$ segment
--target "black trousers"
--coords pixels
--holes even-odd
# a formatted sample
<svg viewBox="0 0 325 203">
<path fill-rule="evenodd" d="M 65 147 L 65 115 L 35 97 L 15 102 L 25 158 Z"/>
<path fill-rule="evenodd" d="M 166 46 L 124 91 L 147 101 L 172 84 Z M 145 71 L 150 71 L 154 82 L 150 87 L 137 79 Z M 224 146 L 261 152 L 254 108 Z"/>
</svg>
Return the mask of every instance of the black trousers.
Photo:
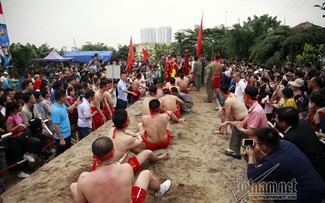
<svg viewBox="0 0 325 203">
<path fill-rule="evenodd" d="M 64 139 L 66 144 L 63 146 L 60 145 L 60 141 L 59 139 L 55 139 L 56 145 L 56 155 L 54 156 L 58 156 L 59 155 L 71 147 L 71 134 L 70 136 Z"/>
<path fill-rule="evenodd" d="M 122 99 L 117 99 L 117 102 L 116 109 L 126 109 L 127 107 L 127 101 L 121 100 Z"/>
</svg>

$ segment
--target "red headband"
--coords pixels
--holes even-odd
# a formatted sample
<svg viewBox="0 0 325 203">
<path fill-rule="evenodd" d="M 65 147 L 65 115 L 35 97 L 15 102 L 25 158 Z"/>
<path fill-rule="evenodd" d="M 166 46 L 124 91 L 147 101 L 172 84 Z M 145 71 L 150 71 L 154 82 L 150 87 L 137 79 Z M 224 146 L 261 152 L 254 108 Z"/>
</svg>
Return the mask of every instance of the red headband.
<svg viewBox="0 0 325 203">
<path fill-rule="evenodd" d="M 154 96 L 158 93 L 156 92 L 150 92 L 148 93 L 152 96 Z"/>
<path fill-rule="evenodd" d="M 151 108 L 150 110 L 150 114 L 152 119 L 154 117 L 154 113 L 158 111 L 159 110 L 159 106 L 158 108 L 152 110 Z"/>
<path fill-rule="evenodd" d="M 129 120 L 128 116 L 127 118 L 123 124 L 122 124 L 121 128 L 123 128 L 128 124 Z M 116 130 L 116 126 L 114 124 L 112 127 L 115 127 Z"/>
<path fill-rule="evenodd" d="M 101 157 L 96 157 L 98 156 L 94 155 L 92 157 L 94 160 L 93 165 L 91 169 L 91 171 L 95 171 L 96 169 L 97 162 L 99 164 L 101 164 L 103 159 L 110 157 L 114 152 L 114 147 L 112 147 L 112 149 L 105 155 Z"/>
</svg>

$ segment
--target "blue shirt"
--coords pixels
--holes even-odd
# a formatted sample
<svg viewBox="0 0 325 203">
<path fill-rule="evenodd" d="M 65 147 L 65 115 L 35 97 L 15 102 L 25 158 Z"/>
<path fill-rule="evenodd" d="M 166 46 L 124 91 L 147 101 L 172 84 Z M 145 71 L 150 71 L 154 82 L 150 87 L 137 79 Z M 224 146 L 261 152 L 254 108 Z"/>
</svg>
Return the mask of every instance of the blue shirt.
<svg viewBox="0 0 325 203">
<path fill-rule="evenodd" d="M 125 92 L 123 91 L 126 89 L 126 85 L 125 81 L 124 81 L 120 79 L 117 86 L 118 94 L 117 98 L 123 100 L 123 101 L 127 101 L 127 97 L 129 95 Z"/>
<path fill-rule="evenodd" d="M 64 104 L 62 104 L 54 103 L 51 113 L 51 117 L 53 125 L 58 123 L 60 131 L 64 139 L 70 136 L 71 134 L 71 130 L 70 123 L 67 110 L 68 109 L 66 105 Z M 59 138 L 55 131 L 54 132 L 54 137 L 55 139 L 59 139 Z"/>
<path fill-rule="evenodd" d="M 279 146 L 277 147 L 263 158 L 262 166 L 257 167 L 253 164 L 248 164 L 247 171 L 248 179 L 258 181 L 262 179 L 266 181 L 274 182 L 279 184 L 281 182 L 288 183 L 295 179 L 296 183 L 296 191 L 297 197 L 296 202 L 321 202 L 322 198 L 325 193 L 324 185 L 322 179 L 311 164 L 307 157 L 293 144 L 291 142 L 284 140 L 280 140 Z M 273 167 L 275 168 L 270 174 L 265 175 L 263 174 Z M 281 200 L 273 201 L 276 202 L 282 202 Z M 278 164 L 276 168 L 275 166 Z"/>
</svg>

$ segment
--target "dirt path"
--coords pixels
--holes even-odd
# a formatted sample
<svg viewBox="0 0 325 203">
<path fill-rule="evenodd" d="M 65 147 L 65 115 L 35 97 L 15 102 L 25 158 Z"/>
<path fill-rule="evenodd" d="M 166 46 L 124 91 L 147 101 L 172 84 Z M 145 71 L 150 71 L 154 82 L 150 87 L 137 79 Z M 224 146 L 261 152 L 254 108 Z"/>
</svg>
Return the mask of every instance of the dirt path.
<svg viewBox="0 0 325 203">
<path fill-rule="evenodd" d="M 220 122 L 220 118 L 217 115 L 215 108 L 216 103 L 204 103 L 202 99 L 206 96 L 203 87 L 200 92 L 193 91 L 189 93 L 195 103 L 191 113 L 184 116 L 187 121 L 182 124 L 171 124 L 171 131 L 174 136 L 172 140 L 171 145 L 167 150 L 170 154 L 170 158 L 166 161 L 155 163 L 154 165 L 146 164 L 141 169 L 149 168 L 156 174 L 161 181 L 167 178 L 172 179 L 172 186 L 169 192 L 165 196 L 158 199 L 149 192 L 146 203 L 154 203 L 158 202 L 167 203 L 173 202 L 178 203 L 222 202 L 223 203 L 235 201 L 230 189 L 226 186 L 225 181 L 231 181 L 236 180 L 237 175 L 245 173 L 246 165 L 244 161 L 231 158 L 224 155 L 224 150 L 228 148 L 228 141 L 212 133 L 212 130 L 216 128 Z M 69 185 L 77 180 L 79 174 L 83 171 L 89 170 L 92 164 L 90 144 L 98 137 L 106 134 L 106 133 L 113 123 L 109 122 L 57 158 L 53 160 L 3 194 L 6 203 L 9 202 L 73 202 L 69 189 Z M 140 113 L 141 100 L 127 109 L 131 121 L 130 130 L 136 130 L 136 123 L 140 121 L 141 116 L 136 116 Z"/>
</svg>

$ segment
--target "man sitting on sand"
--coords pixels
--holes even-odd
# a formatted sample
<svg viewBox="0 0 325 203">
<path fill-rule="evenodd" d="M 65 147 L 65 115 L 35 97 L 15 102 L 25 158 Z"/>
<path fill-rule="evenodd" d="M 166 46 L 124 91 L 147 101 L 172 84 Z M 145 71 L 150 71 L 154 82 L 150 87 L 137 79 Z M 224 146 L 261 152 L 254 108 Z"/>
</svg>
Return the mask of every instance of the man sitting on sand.
<svg viewBox="0 0 325 203">
<path fill-rule="evenodd" d="M 160 113 L 160 102 L 158 99 L 154 99 L 149 102 L 149 106 L 151 114 L 142 116 L 142 123 L 138 123 L 138 131 L 143 132 L 144 130 L 143 141 L 148 149 L 153 150 L 161 149 L 166 148 L 170 145 L 170 140 L 172 137 L 169 130 L 167 129 L 169 124 L 169 117 L 167 113 L 163 114 Z"/>
<path fill-rule="evenodd" d="M 149 86 L 149 96 L 148 96 L 145 98 L 144 98 L 141 109 L 142 111 L 142 115 L 149 115 L 150 113 L 149 107 L 149 103 L 152 99 L 156 99 L 157 90 L 157 86 L 153 85 Z"/>
<path fill-rule="evenodd" d="M 150 150 L 139 151 L 141 150 L 139 148 L 142 143 L 142 139 L 139 134 L 131 132 L 126 130 L 129 125 L 129 119 L 126 111 L 121 109 L 116 111 L 113 115 L 113 121 L 114 125 L 109 132 L 109 136 L 113 141 L 115 148 L 115 153 L 113 157 L 113 161 L 123 163 L 129 163 L 132 167 L 134 171 L 138 171 L 141 165 L 147 160 L 154 162 L 161 160 L 165 160 L 168 159 L 169 155 L 167 152 L 159 156 L 156 155 Z M 137 155 L 133 156 L 131 155 L 131 151 Z"/>
<path fill-rule="evenodd" d="M 154 99 L 156 99 L 157 91 L 157 87 L 153 85 L 149 87 L 149 96 L 144 99 L 143 102 L 141 110 L 142 110 L 142 115 L 150 115 L 150 113 L 149 102 Z M 183 119 L 178 119 L 176 115 L 171 111 L 165 111 L 164 109 L 160 109 L 160 112 L 163 113 L 167 113 L 170 117 L 171 120 L 177 123 L 182 122 L 185 120 Z"/>
<path fill-rule="evenodd" d="M 95 140 L 92 145 L 92 150 L 95 161 L 99 166 L 97 170 L 90 172 L 84 172 L 80 175 L 77 183 L 72 183 L 70 187 L 74 200 L 79 203 L 93 202 L 97 203 L 108 202 L 118 202 L 122 203 L 139 202 L 145 202 L 147 192 L 148 188 L 156 192 L 155 196 L 159 197 L 164 195 L 167 192 L 171 185 L 171 181 L 167 179 L 164 183 L 160 184 L 157 178 L 149 170 L 145 170 L 140 173 L 135 181 L 134 185 L 132 185 L 134 181 L 134 172 L 129 164 L 120 164 L 114 162 L 114 152 L 115 152 L 113 143 L 111 139 L 107 137 L 100 137 Z"/>
<path fill-rule="evenodd" d="M 184 75 L 182 72 L 180 75 L 180 79 L 177 80 L 177 86 L 179 86 L 180 93 L 181 92 L 187 94 L 189 93 L 188 88 L 189 83 L 189 79 L 188 77 L 184 77 Z"/>
<path fill-rule="evenodd" d="M 166 88 L 162 90 L 164 91 L 163 92 L 164 96 L 161 98 L 160 99 L 162 107 L 165 111 L 171 111 L 175 114 L 178 119 L 180 119 L 181 115 L 180 108 L 180 106 L 184 106 L 184 102 L 176 96 L 172 95 L 170 95 L 170 90 Z"/>
<path fill-rule="evenodd" d="M 192 108 L 194 104 L 192 100 L 188 95 L 189 94 L 182 93 L 184 92 L 179 92 L 177 88 L 176 87 L 172 87 L 171 90 L 170 94 L 176 96 L 184 102 L 184 104 L 185 105 L 181 106 L 182 113 L 188 113 L 190 112 L 190 108 Z"/>
<path fill-rule="evenodd" d="M 235 95 L 229 92 L 229 86 L 226 84 L 222 84 L 220 88 L 221 95 L 226 99 L 224 105 L 224 107 L 220 109 L 220 114 L 221 122 L 223 123 L 229 121 L 243 121 L 248 114 L 248 111 L 246 107 L 239 99 L 235 97 Z M 224 127 L 223 131 L 217 131 L 216 133 L 225 135 L 227 133 L 227 129 L 225 128 Z M 232 133 L 239 133 L 237 128 L 231 125 Z"/>
<path fill-rule="evenodd" d="M 180 91 L 180 86 L 179 88 L 176 84 L 176 79 L 173 77 L 171 77 L 170 80 L 170 82 L 168 82 L 165 84 L 165 88 L 168 88 L 169 90 L 173 87 L 175 87 L 179 90 L 177 91 Z"/>
</svg>

